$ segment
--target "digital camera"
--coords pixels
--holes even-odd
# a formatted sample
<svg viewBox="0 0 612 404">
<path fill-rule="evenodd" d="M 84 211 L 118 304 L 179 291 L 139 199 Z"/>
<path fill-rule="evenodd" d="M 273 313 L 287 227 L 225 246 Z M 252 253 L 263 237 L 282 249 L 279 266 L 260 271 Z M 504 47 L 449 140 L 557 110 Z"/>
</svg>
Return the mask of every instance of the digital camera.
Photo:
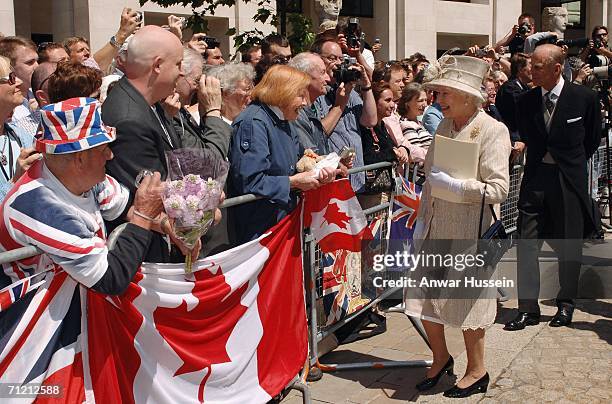
<svg viewBox="0 0 612 404">
<path fill-rule="evenodd" d="M 356 59 L 348 56 L 349 55 L 344 55 L 343 60 L 334 72 L 334 77 L 337 83 L 348 83 L 358 81 L 361 77 L 361 71 L 354 69 L 349 69 L 356 64 Z"/>
</svg>

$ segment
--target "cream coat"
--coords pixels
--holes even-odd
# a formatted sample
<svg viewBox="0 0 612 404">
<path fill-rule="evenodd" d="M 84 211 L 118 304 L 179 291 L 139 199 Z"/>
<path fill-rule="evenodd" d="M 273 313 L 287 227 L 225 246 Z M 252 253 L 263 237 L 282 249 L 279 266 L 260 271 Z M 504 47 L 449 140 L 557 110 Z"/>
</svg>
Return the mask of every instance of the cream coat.
<svg viewBox="0 0 612 404">
<path fill-rule="evenodd" d="M 464 183 L 462 199 L 463 203 L 454 203 L 431 197 L 431 186 L 426 182 L 423 190 L 415 235 L 415 239 L 478 239 L 479 223 L 481 203 L 486 184 L 485 203 L 495 205 L 499 215 L 499 205 L 507 198 L 509 187 L 509 159 L 511 148 L 509 133 L 505 125 L 493 119 L 483 111 L 479 111 L 461 131 L 455 133 L 452 129 L 452 120 L 444 119 L 439 126 L 427 154 L 424 168 L 427 176 L 431 171 L 436 140 L 440 135 L 464 141 L 479 142 L 480 151 L 477 176 L 477 180 L 469 180 Z M 434 299 L 421 299 L 413 289 L 406 289 L 406 312 L 411 315 L 465 329 L 483 328 L 492 324 L 496 314 L 496 302 L 495 298 L 474 300 Z M 482 229 L 486 230 L 492 222 L 492 216 L 489 209 L 485 208 Z"/>
</svg>

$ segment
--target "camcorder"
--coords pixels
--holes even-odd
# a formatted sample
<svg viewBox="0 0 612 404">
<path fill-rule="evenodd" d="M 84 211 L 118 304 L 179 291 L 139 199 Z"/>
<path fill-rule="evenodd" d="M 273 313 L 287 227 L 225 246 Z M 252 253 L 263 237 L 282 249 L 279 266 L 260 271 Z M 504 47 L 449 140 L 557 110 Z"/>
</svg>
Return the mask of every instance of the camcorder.
<svg viewBox="0 0 612 404">
<path fill-rule="evenodd" d="M 204 41 L 206 44 L 208 49 L 212 49 L 220 47 L 220 41 L 218 41 L 216 37 L 204 36 L 206 37 L 201 37 L 197 40 L 202 41 Z"/>
<path fill-rule="evenodd" d="M 361 71 L 354 69 L 349 68 L 357 64 L 356 59 L 348 56 L 349 55 L 344 55 L 342 61 L 334 72 L 334 77 L 337 83 L 348 83 L 358 81 L 361 77 Z"/>
</svg>

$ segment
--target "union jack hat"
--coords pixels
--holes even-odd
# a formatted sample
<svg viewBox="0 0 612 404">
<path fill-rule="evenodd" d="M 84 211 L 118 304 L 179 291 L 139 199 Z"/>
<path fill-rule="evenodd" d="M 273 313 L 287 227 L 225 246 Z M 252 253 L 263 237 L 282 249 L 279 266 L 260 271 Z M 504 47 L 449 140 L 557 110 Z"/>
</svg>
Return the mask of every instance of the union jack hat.
<svg viewBox="0 0 612 404">
<path fill-rule="evenodd" d="M 115 128 L 104 125 L 101 119 L 101 104 L 94 98 L 79 97 L 70 99 L 43 107 L 41 111 L 41 121 L 37 135 L 35 147 L 38 152 L 50 154 L 65 154 L 83 151 L 115 140 L 116 136 Z"/>
</svg>

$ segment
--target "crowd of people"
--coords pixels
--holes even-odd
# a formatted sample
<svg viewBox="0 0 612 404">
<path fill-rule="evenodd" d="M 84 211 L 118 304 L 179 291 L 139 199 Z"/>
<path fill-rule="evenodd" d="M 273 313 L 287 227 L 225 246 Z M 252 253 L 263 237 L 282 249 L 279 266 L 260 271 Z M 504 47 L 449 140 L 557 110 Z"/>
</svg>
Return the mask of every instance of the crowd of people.
<svg viewBox="0 0 612 404">
<path fill-rule="evenodd" d="M 271 33 L 234 62 L 201 32 L 183 42 L 180 19 L 170 16 L 166 27 L 140 25 L 137 11 L 125 8 L 116 34 L 93 54 L 86 38 L 74 37 L 58 42 L 36 44 L 17 36 L 0 38 L 0 134 L 2 138 L 0 191 L 3 219 L 0 241 L 4 251 L 32 244 L 40 248 L 47 258 L 39 261 L 40 268 L 56 263 L 84 285 L 107 294 L 122 294 L 142 262 L 182 262 L 185 254 L 208 255 L 257 238 L 295 208 L 300 191 L 312 190 L 343 176 L 348 178 L 364 209 L 389 200 L 392 174 L 425 180 L 415 239 L 479 239 L 478 229 L 493 219 L 488 209 L 482 216 L 481 203 L 499 205 L 508 197 L 510 166 L 527 156 L 519 203 L 518 233 L 521 240 L 581 238 L 597 230 L 599 220 L 588 192 L 587 163 L 601 142 L 600 103 L 591 88 L 598 85 L 589 62 L 611 57 L 607 27 L 596 26 L 584 48 L 575 57 L 561 37 L 564 27 L 562 11 L 550 14 L 551 31 L 535 32 L 535 18 L 523 13 L 506 36 L 491 46 L 449 51 L 437 61 L 418 53 L 399 61 L 379 61 L 380 43 L 370 46 L 361 39 L 361 29 L 352 19 L 317 34 L 308 52 L 293 54 L 287 38 Z M 216 218 L 219 223 L 194 250 L 187 249 L 175 236 L 171 222 L 163 211 L 160 190 L 168 171 L 165 152 L 187 147 L 207 149 L 230 162 L 226 191 L 228 198 L 252 193 L 263 198 L 228 210 Z M 421 315 L 435 360 L 417 389 L 430 390 L 454 366 L 444 338 L 444 324 L 462 329 L 469 360 L 466 373 L 445 395 L 458 398 L 485 391 L 489 381 L 484 358 L 485 329 L 493 323 L 497 309 L 493 299 L 458 305 L 438 305 L 432 301 L 415 308 L 408 295 L 406 305 Z M 479 143 L 476 180 L 458 179 L 432 164 L 437 136 Z M 571 324 L 581 251 L 575 246 L 560 249 L 561 290 L 551 327 Z M 518 244 L 519 292 L 538 283 L 538 243 L 523 242 Z M 306 150 L 321 156 L 335 152 L 342 158 L 337 168 L 325 168 L 316 176 L 296 168 Z M 520 299 L 518 316 L 505 327 L 517 331 L 540 321 L 537 299 Z M 0 273 L 0 288 L 33 269 L 18 264 Z M 395 163 L 393 168 L 350 173 L 346 170 L 382 161 Z M 129 223 L 111 250 L 105 245 L 106 233 L 124 223 Z M 462 202 L 445 201 L 431 196 L 435 188 L 453 192 Z M 154 174 L 136 181 L 144 169 Z"/>
</svg>

